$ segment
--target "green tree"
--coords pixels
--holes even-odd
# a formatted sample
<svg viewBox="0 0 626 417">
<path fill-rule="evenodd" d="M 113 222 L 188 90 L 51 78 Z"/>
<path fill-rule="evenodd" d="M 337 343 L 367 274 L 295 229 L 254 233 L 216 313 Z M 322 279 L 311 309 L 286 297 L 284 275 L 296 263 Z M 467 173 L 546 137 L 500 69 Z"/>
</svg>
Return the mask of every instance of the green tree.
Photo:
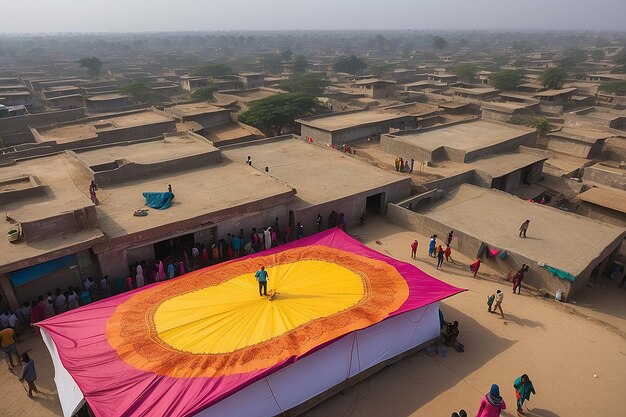
<svg viewBox="0 0 626 417">
<path fill-rule="evenodd" d="M 314 97 L 301 93 L 289 93 L 287 94 L 275 94 L 249 103 L 249 109 L 239 115 L 238 120 L 243 123 L 256 127 L 268 136 L 276 136 L 280 135 L 284 127 L 294 124 L 295 120 L 302 117 L 308 116 L 326 111 L 325 107 L 320 104 Z"/>
<path fill-rule="evenodd" d="M 623 50 L 623 51 L 617 54 L 613 57 L 613 63 L 614 63 L 620 67 L 620 69 L 615 72 L 619 72 L 624 73 L 626 70 L 626 50 Z"/>
<path fill-rule="evenodd" d="M 572 68 L 578 64 L 587 60 L 587 52 L 579 49 L 568 49 L 563 53 L 563 57 L 556 61 L 561 68 L 567 69 Z"/>
<path fill-rule="evenodd" d="M 304 55 L 296 55 L 296 56 L 293 62 L 293 72 L 297 74 L 301 74 L 305 72 L 307 67 L 309 66 L 309 63 Z"/>
<path fill-rule="evenodd" d="M 152 102 L 156 100 L 155 96 L 151 89 L 142 81 L 133 81 L 121 89 L 120 88 L 120 93 L 128 95 L 132 97 L 137 101 L 142 102 Z"/>
<path fill-rule="evenodd" d="M 329 81 L 322 79 L 318 74 L 306 74 L 299 76 L 290 78 L 279 83 L 280 88 L 291 93 L 303 93 L 312 96 L 319 96 L 323 94 L 325 87 L 329 85 Z"/>
<path fill-rule="evenodd" d="M 360 58 L 354 55 L 348 55 L 350 56 L 345 56 L 336 61 L 333 66 L 333 70 L 336 72 L 341 72 L 351 74 L 357 74 L 367 68 L 367 64 Z"/>
<path fill-rule="evenodd" d="M 383 62 L 377 62 L 370 64 L 368 68 L 367 69 L 368 73 L 370 73 L 379 78 L 383 77 L 391 72 L 394 66 L 391 64 Z"/>
<path fill-rule="evenodd" d="M 566 79 L 567 75 L 563 69 L 559 68 L 549 68 L 541 75 L 540 80 L 541 84 L 545 87 L 551 89 L 558 89 L 562 87 Z"/>
<path fill-rule="evenodd" d="M 285 61 L 290 61 L 292 57 L 293 53 L 290 49 L 288 49 L 280 53 L 281 58 Z"/>
<path fill-rule="evenodd" d="M 81 67 L 86 68 L 89 76 L 93 77 L 97 77 L 101 75 L 102 67 L 102 62 L 99 58 L 95 57 L 85 57 L 78 61 Z"/>
<path fill-rule="evenodd" d="M 592 59 L 596 61 L 603 60 L 605 57 L 605 52 L 599 49 L 597 49 L 593 51 L 591 55 Z"/>
<path fill-rule="evenodd" d="M 438 49 L 436 50 L 442 51 L 447 47 L 448 43 L 446 39 L 438 35 L 433 37 L 432 44 L 433 48 Z"/>
<path fill-rule="evenodd" d="M 501 71 L 494 73 L 489 76 L 490 81 L 494 88 L 498 89 L 503 91 L 512 90 L 516 88 L 521 84 L 524 78 L 524 72 L 519 70 L 501 70 Z"/>
<path fill-rule="evenodd" d="M 601 90 L 609 94 L 613 94 L 621 96 L 626 94 L 626 81 L 613 81 L 615 82 L 610 82 L 602 85 L 598 88 Z"/>
<path fill-rule="evenodd" d="M 478 65 L 471 63 L 463 63 L 455 66 L 452 70 L 453 73 L 466 80 L 470 82 L 473 80 L 475 75 L 478 70 Z"/>
<path fill-rule="evenodd" d="M 534 126 L 536 129 L 537 134 L 541 137 L 549 133 L 552 127 L 548 120 L 544 118 L 539 118 L 534 121 Z"/>
<path fill-rule="evenodd" d="M 190 95 L 192 99 L 197 100 L 201 100 L 208 101 L 212 99 L 214 92 L 218 89 L 214 86 L 208 86 L 204 87 L 201 87 L 193 91 Z"/>
<path fill-rule="evenodd" d="M 191 74 L 195 76 L 201 76 L 217 78 L 229 75 L 234 75 L 235 73 L 233 69 L 229 65 L 222 63 L 217 63 L 213 64 L 208 64 L 197 67 L 192 70 Z"/>
<path fill-rule="evenodd" d="M 280 55 L 276 54 L 267 54 L 260 57 L 260 62 L 263 67 L 267 72 L 276 74 L 282 72 L 282 59 Z"/>
</svg>

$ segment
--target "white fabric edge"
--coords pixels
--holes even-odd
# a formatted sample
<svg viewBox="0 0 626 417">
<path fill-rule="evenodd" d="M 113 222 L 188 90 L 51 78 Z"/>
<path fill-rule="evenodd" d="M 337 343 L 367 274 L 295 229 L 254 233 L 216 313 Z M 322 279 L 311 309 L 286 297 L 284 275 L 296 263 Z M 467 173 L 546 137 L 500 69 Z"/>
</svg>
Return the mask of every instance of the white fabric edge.
<svg viewBox="0 0 626 417">
<path fill-rule="evenodd" d="M 56 347 L 53 340 L 47 332 L 42 328 L 40 328 L 41 336 L 51 356 L 55 372 L 54 380 L 55 382 L 64 417 L 72 417 L 84 405 L 85 401 L 84 396 L 82 392 L 71 375 L 63 365 L 58 354 Z"/>
</svg>

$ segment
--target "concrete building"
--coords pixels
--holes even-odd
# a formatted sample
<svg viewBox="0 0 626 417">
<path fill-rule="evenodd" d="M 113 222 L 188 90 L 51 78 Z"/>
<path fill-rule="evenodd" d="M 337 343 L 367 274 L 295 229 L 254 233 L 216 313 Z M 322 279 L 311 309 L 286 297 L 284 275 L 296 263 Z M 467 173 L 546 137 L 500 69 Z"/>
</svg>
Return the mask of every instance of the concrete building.
<svg viewBox="0 0 626 417">
<path fill-rule="evenodd" d="M 587 181 L 626 191 L 626 169 L 620 168 L 618 163 L 612 163 L 609 161 L 605 161 L 583 168 L 582 180 Z"/>
<path fill-rule="evenodd" d="M 364 213 L 371 215 L 384 214 L 388 202 L 399 201 L 410 194 L 411 184 L 410 178 L 376 168 L 366 163 L 346 155 L 342 152 L 311 144 L 297 137 L 288 135 L 265 139 L 224 147 L 223 152 L 224 156 L 233 161 L 244 161 L 251 155 L 254 167 L 260 171 L 269 168 L 269 175 L 287 184 L 297 191 L 294 200 L 288 206 L 291 224 L 302 223 L 306 234 L 315 233 L 315 220 L 318 213 L 323 216 L 325 227 L 329 214 L 333 211 L 345 213 L 349 227 L 357 224 L 360 216 Z"/>
<path fill-rule="evenodd" d="M 0 104 L 3 104 L 7 106 L 15 106 L 20 105 L 29 106 L 33 104 L 31 94 L 29 91 L 4 91 L 0 93 Z"/>
<path fill-rule="evenodd" d="M 459 162 L 469 162 L 494 153 L 500 153 L 514 151 L 521 145 L 531 146 L 535 144 L 536 134 L 533 129 L 474 119 L 466 121 L 423 129 L 403 131 L 382 135 L 380 145 L 382 150 L 391 155 L 402 155 L 406 158 L 412 158 L 418 161 L 438 161 L 447 160 Z"/>
<path fill-rule="evenodd" d="M 439 74 L 428 74 L 428 80 L 429 80 L 442 83 L 448 85 L 458 82 L 458 76 L 453 74 L 448 74 L 443 73 Z"/>
<path fill-rule="evenodd" d="M 525 116 L 533 116 L 539 109 L 539 103 L 499 102 L 486 102 L 481 104 L 481 119 L 485 120 L 501 122 L 509 122 L 516 117 Z"/>
<path fill-rule="evenodd" d="M 71 149 L 103 143 L 110 143 L 156 137 L 160 136 L 164 133 L 174 132 L 176 128 L 175 119 L 162 112 L 152 109 L 122 113 L 102 118 L 93 118 L 85 119 L 78 123 L 74 122 L 36 129 L 31 129 L 37 143 L 55 146 L 59 149 Z"/>
<path fill-rule="evenodd" d="M 239 74 L 239 78 L 243 84 L 243 88 L 248 89 L 259 88 L 264 86 L 265 78 L 265 73 L 249 72 L 244 72 Z"/>
<path fill-rule="evenodd" d="M 119 111 L 124 108 L 133 105 L 132 99 L 130 96 L 116 93 L 110 93 L 108 94 L 103 94 L 93 95 L 85 98 L 85 103 L 89 112 L 95 113 Z"/>
<path fill-rule="evenodd" d="M 398 114 L 373 110 L 357 110 L 299 119 L 295 121 L 301 125 L 301 136 L 312 142 L 323 144 L 342 145 L 356 140 L 365 139 L 389 132 L 391 128 L 402 130 L 415 127 L 415 118 L 405 114 Z"/>
<path fill-rule="evenodd" d="M 540 109 L 543 113 L 561 115 L 563 112 L 565 107 L 569 104 L 577 90 L 576 88 L 564 88 L 560 89 L 553 89 L 539 92 L 533 95 L 533 98 L 540 100 Z"/>
<path fill-rule="evenodd" d="M 543 165 L 547 157 L 535 155 L 530 153 L 511 153 L 491 156 L 475 161 L 470 164 L 475 171 L 473 180 L 473 184 L 488 188 L 492 188 L 511 193 L 518 191 L 522 186 L 535 184 L 541 180 L 543 171 Z"/>
<path fill-rule="evenodd" d="M 190 91 L 191 92 L 199 88 L 203 87 L 207 87 L 209 84 L 209 80 L 207 77 L 203 77 L 187 75 L 184 75 L 180 77 L 181 88 L 186 91 Z"/>
<path fill-rule="evenodd" d="M 474 101 L 484 101 L 488 100 L 493 99 L 498 96 L 498 90 L 494 88 L 489 87 L 467 88 L 454 87 L 450 90 L 454 93 L 454 100 L 464 99 Z"/>
<path fill-rule="evenodd" d="M 453 249 L 473 258 L 484 243 L 498 254 L 506 250 L 507 256 L 503 259 L 497 255 L 491 256 L 483 253 L 480 259 L 503 275 L 519 269 L 522 263 L 529 265 L 530 269 L 523 282 L 553 295 L 560 289 L 566 299 L 572 296 L 589 282 L 593 275 L 601 274 L 606 266 L 618 253 L 626 235 L 626 229 L 543 205 L 528 202 L 501 191 L 465 184 L 446 192 L 436 190 L 405 200 L 400 205 L 391 204 L 388 208 L 388 218 L 401 226 L 427 236 L 435 234 L 442 237 L 453 229 L 455 234 Z M 518 237 L 519 226 L 527 219 L 531 220 L 526 239 Z M 405 208 L 408 202 L 412 202 L 413 212 Z M 550 267 L 552 272 L 557 272 L 567 278 L 560 278 L 550 272 Z"/>
<path fill-rule="evenodd" d="M 85 102 L 83 96 L 79 94 L 71 94 L 73 95 L 61 96 L 54 97 L 47 100 L 55 107 L 62 110 L 70 109 L 83 108 L 85 107 Z"/>
<path fill-rule="evenodd" d="M 595 219 L 621 227 L 626 227 L 626 191 L 618 189 L 605 187 L 593 187 L 588 190 L 578 195 L 577 198 L 580 202 L 576 212 Z"/>
<path fill-rule="evenodd" d="M 564 124 L 567 126 L 599 130 L 610 129 L 623 129 L 626 125 L 626 111 L 601 107 L 588 107 L 583 109 L 565 113 L 564 116 Z"/>
<path fill-rule="evenodd" d="M 377 99 L 388 98 L 393 96 L 395 91 L 395 81 L 384 80 L 374 79 L 366 79 L 362 80 L 359 80 L 354 83 L 357 92 L 361 93 L 368 97 L 373 99 Z"/>
<path fill-rule="evenodd" d="M 561 130 L 549 133 L 542 141 L 546 142 L 547 149 L 553 151 L 581 158 L 590 159 L 600 157 L 603 150 L 604 142 L 610 135 L 603 133 L 571 128 L 562 128 Z"/>
</svg>

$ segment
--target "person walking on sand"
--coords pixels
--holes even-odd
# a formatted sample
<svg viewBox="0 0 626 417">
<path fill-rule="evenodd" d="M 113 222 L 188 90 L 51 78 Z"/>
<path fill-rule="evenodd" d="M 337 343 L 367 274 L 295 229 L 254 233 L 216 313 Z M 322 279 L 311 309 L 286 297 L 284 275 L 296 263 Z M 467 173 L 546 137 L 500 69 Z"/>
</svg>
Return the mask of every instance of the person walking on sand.
<svg viewBox="0 0 626 417">
<path fill-rule="evenodd" d="M 503 310 L 502 309 L 501 305 L 503 301 L 504 294 L 501 290 L 497 290 L 496 292 L 495 299 L 495 303 L 491 312 L 496 313 L 499 308 L 499 310 L 502 318 L 504 318 Z"/>
<path fill-rule="evenodd" d="M 428 253 L 430 257 L 435 257 L 436 238 L 438 236 L 434 235 L 432 235 L 429 244 L 429 251 Z"/>
<path fill-rule="evenodd" d="M 446 261 L 449 262 L 453 261 L 452 260 L 451 255 L 451 248 L 448 244 L 444 252 Z"/>
<path fill-rule="evenodd" d="M 437 264 L 437 268 L 439 271 L 442 267 L 444 260 L 444 256 L 445 254 L 443 249 L 440 244 L 437 249 L 438 249 L 437 254 L 437 259 L 438 259 Z"/>
<path fill-rule="evenodd" d="M 416 259 L 416 255 L 418 247 L 418 241 L 416 240 L 414 240 L 411 245 L 411 257 L 412 259 Z"/>
<path fill-rule="evenodd" d="M 517 406 L 517 412 L 523 415 L 523 405 L 524 401 L 529 401 L 531 393 L 536 395 L 534 387 L 527 374 L 523 374 L 523 375 L 515 380 L 513 385 L 515 389 L 516 394 Z"/>
<path fill-rule="evenodd" d="M 511 291 L 515 294 L 517 289 L 517 293 L 520 294 L 521 292 L 521 285 L 524 278 L 524 274 L 528 271 L 529 267 L 525 264 L 522 264 L 522 266 L 519 271 L 515 274 L 515 276 L 513 280 L 513 291 Z"/>
<path fill-rule="evenodd" d="M 500 416 L 502 410 L 506 410 L 506 404 L 500 395 L 499 388 L 498 384 L 493 384 L 491 388 L 489 393 L 482 397 L 481 401 L 476 417 L 496 417 Z"/>
<path fill-rule="evenodd" d="M 527 237 L 526 234 L 529 226 L 530 220 L 525 220 L 522 224 L 519 229 L 519 237 L 523 237 L 525 238 Z"/>
<path fill-rule="evenodd" d="M 257 279 L 259 287 L 259 292 L 260 296 L 267 296 L 267 286 L 268 274 L 264 266 L 261 266 L 260 270 L 255 273 L 255 278 Z"/>
<path fill-rule="evenodd" d="M 450 246 L 452 241 L 454 232 L 451 230 L 447 235 L 446 240 L 445 242 L 446 246 Z"/>
<path fill-rule="evenodd" d="M 22 360 L 24 364 L 22 370 L 21 375 L 19 379 L 19 382 L 26 381 L 28 385 L 28 397 L 33 398 L 33 391 L 38 393 L 39 392 L 34 382 L 36 381 L 37 377 L 34 361 L 33 359 L 29 357 L 28 353 L 22 353 Z"/>
<path fill-rule="evenodd" d="M 12 355 L 16 355 L 15 356 L 19 364 L 21 361 L 19 353 L 17 352 L 16 345 L 15 332 L 12 328 L 8 327 L 0 331 L 0 344 L 2 348 L 9 371 L 12 371 L 14 364 Z"/>
<path fill-rule="evenodd" d="M 470 269 L 473 273 L 473 277 L 476 278 L 476 276 L 479 270 L 481 263 L 480 259 L 476 259 L 471 265 L 470 263 Z"/>
</svg>

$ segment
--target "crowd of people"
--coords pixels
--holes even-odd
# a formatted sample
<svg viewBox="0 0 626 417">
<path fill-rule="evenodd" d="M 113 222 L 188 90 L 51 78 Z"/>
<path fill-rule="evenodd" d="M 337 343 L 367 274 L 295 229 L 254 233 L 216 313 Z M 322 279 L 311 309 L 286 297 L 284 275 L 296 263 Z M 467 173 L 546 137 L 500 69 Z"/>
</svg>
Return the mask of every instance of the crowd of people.
<svg viewBox="0 0 626 417">
<path fill-rule="evenodd" d="M 403 159 L 402 157 L 398 156 L 397 156 L 394 162 L 396 172 L 408 173 L 412 173 L 414 168 L 415 161 L 413 158 L 409 159 Z"/>
</svg>

